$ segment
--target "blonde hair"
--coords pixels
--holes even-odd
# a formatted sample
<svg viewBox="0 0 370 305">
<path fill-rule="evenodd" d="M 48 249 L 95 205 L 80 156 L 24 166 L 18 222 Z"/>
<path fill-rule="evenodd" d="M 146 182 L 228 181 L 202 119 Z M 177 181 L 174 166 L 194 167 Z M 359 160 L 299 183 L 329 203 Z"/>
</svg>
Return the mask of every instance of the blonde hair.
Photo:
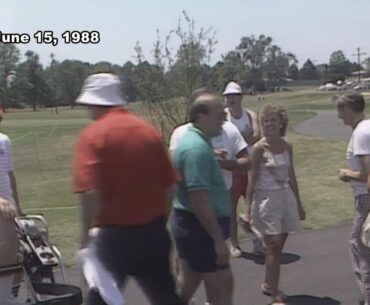
<svg viewBox="0 0 370 305">
<path fill-rule="evenodd" d="M 280 105 L 276 104 L 266 104 L 262 109 L 259 115 L 259 120 L 261 125 L 267 115 L 272 114 L 277 114 L 279 117 L 281 125 L 280 132 L 280 136 L 284 137 L 286 133 L 288 125 L 288 117 L 286 108 Z"/>
<path fill-rule="evenodd" d="M 344 93 L 340 95 L 335 95 L 333 98 L 334 102 L 335 101 L 338 108 L 344 108 L 344 106 L 348 106 L 351 110 L 357 113 L 362 113 L 365 109 L 365 103 L 364 96 L 360 93 L 353 90 L 349 90 Z"/>
</svg>

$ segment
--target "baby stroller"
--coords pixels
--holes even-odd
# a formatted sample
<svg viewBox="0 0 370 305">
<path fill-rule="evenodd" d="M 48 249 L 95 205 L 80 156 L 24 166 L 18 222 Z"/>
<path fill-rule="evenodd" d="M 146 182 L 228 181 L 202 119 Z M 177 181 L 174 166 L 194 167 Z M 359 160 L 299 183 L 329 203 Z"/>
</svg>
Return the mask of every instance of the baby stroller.
<svg viewBox="0 0 370 305">
<path fill-rule="evenodd" d="M 20 244 L 19 255 L 19 261 L 23 271 L 28 290 L 28 295 L 27 304 L 34 305 L 78 305 L 82 304 L 82 294 L 80 288 L 67 284 L 67 281 L 65 269 L 60 252 L 55 245 L 51 245 L 48 238 L 48 226 L 44 217 L 40 215 L 29 215 L 15 218 L 15 224 Z M 53 270 L 57 267 L 61 269 L 62 279 L 63 283 L 56 283 Z"/>
</svg>

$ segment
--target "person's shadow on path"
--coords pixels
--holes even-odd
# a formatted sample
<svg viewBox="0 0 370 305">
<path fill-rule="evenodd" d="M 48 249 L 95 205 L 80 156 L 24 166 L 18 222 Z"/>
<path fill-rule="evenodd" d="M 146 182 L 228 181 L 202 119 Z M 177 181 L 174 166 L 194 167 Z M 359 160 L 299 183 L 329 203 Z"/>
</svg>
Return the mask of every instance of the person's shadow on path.
<svg viewBox="0 0 370 305">
<path fill-rule="evenodd" d="M 246 252 L 242 252 L 242 258 L 253 261 L 253 262 L 257 264 L 262 265 L 265 263 L 265 257 L 260 255 L 258 255 L 251 253 Z M 282 253 L 281 260 L 281 264 L 284 265 L 293 263 L 299 260 L 300 258 L 300 256 L 295 254 L 287 253 Z"/>
<path fill-rule="evenodd" d="M 288 305 L 339 305 L 342 304 L 338 301 L 329 297 L 324 297 L 322 298 L 309 295 L 294 295 L 290 296 L 289 295 L 285 302 Z"/>
</svg>

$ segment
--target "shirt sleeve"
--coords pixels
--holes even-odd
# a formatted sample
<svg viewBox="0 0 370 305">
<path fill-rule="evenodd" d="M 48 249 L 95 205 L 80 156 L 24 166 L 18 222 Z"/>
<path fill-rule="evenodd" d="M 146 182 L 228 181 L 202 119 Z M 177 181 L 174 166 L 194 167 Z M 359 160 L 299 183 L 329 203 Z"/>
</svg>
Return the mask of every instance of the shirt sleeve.
<svg viewBox="0 0 370 305">
<path fill-rule="evenodd" d="M 160 141 L 159 142 L 159 161 L 160 167 L 159 171 L 161 174 L 161 179 L 163 187 L 167 188 L 174 184 L 177 179 L 178 181 L 177 175 L 170 161 L 167 153 L 164 147 Z"/>
<path fill-rule="evenodd" d="M 229 131 L 230 139 L 230 146 L 232 147 L 233 157 L 234 157 L 240 152 L 248 147 L 248 145 L 239 131 L 236 127 L 232 126 Z"/>
<path fill-rule="evenodd" d="M 368 155 L 370 155 L 370 132 L 362 132 L 362 131 L 356 133 L 353 138 L 353 152 L 355 156 Z"/>
<path fill-rule="evenodd" d="M 80 136 L 77 141 L 75 145 L 73 157 L 73 191 L 76 193 L 83 192 L 96 189 L 98 188 L 98 166 L 100 161 L 98 155 L 97 149 L 83 136 Z"/>
<path fill-rule="evenodd" d="M 6 170 L 9 172 L 14 171 L 14 167 L 12 157 L 12 148 L 11 143 L 9 139 L 10 138 L 7 138 L 5 144 L 6 150 L 5 155 L 6 153 L 6 161 L 7 159 Z"/>
<path fill-rule="evenodd" d="M 172 133 L 170 137 L 169 146 L 169 151 L 171 152 L 175 150 L 177 146 L 179 141 L 185 134 L 189 127 L 189 124 L 184 124 L 186 125 L 181 125 L 175 128 Z"/>
<path fill-rule="evenodd" d="M 190 151 L 186 152 L 182 169 L 183 177 L 186 186 L 189 191 L 202 190 L 209 190 L 210 186 L 211 170 L 212 166 L 211 162 L 213 157 L 209 155 L 209 153 L 200 149 L 195 148 Z"/>
</svg>

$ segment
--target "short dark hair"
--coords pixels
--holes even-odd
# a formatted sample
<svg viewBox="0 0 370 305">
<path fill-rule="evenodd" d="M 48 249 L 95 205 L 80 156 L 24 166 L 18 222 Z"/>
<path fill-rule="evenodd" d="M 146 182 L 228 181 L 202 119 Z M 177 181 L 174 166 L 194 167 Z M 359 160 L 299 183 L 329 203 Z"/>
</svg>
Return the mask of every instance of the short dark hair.
<svg viewBox="0 0 370 305">
<path fill-rule="evenodd" d="M 365 109 L 365 102 L 364 98 L 362 94 L 356 91 L 352 90 L 349 90 L 344 93 L 343 94 L 334 96 L 334 99 L 336 103 L 338 108 L 342 108 L 345 106 L 349 107 L 353 112 L 360 113 L 364 111 Z"/>
<path fill-rule="evenodd" d="M 204 91 L 201 93 L 195 98 L 190 106 L 189 113 L 189 120 L 191 123 L 195 123 L 197 121 L 199 113 L 200 114 L 209 114 L 210 110 L 210 100 L 206 98 L 201 98 L 201 96 L 209 97 L 210 96 L 216 98 L 220 97 L 218 95 L 212 92 L 207 90 L 208 91 Z"/>
<path fill-rule="evenodd" d="M 205 87 L 202 87 L 195 89 L 191 94 L 189 98 L 189 104 L 191 104 L 200 96 L 204 94 L 213 94 L 215 93 L 211 90 Z"/>
<path fill-rule="evenodd" d="M 197 121 L 199 113 L 200 114 L 209 114 L 210 110 L 210 106 L 209 105 L 205 100 L 201 100 L 200 102 L 194 103 L 190 106 L 189 115 L 189 120 L 191 123 L 195 123 Z"/>
</svg>

